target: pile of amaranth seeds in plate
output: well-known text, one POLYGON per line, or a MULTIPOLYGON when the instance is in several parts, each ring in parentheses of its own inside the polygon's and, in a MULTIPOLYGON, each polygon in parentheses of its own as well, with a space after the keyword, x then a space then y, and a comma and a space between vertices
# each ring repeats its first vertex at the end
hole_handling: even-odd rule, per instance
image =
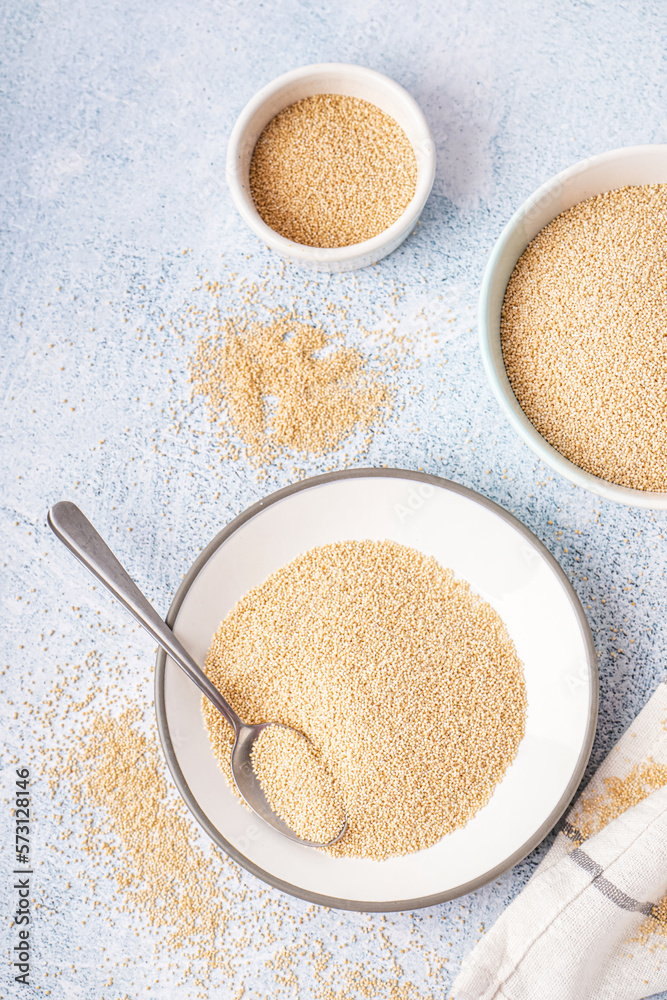
MULTIPOLYGON (((391 541, 342 541, 310 549, 272 574, 238 601, 217 630, 206 659, 206 673, 247 722, 277 721, 306 734, 348 812, 348 827, 341 840, 324 850, 336 857, 365 857, 380 860, 425 849, 468 822, 487 803, 515 756, 525 731, 526 695, 522 665, 508 631, 497 612, 451 572, 416 550, 391 541)), ((233 734, 222 716, 204 699, 202 706, 214 753, 233 790, 230 760, 233 734)), ((324 804, 300 797, 305 830, 319 823, 324 804)), ((281 797, 291 806, 291 788, 275 798, 279 814, 289 823, 293 813, 279 809, 281 797)), ((274 758, 276 789, 290 779, 288 768, 279 769, 274 758)), ((265 760, 265 774, 273 761, 265 760)))
POLYGON ((303 99, 281 111, 267 124, 256 143, 249 171, 251 193, 259 214, 267 225, 281 235, 302 245, 324 248, 342 247, 362 242, 380 234, 400 217, 414 196, 417 179, 417 165, 414 150, 404 131, 393 118, 369 102, 345 95, 320 94, 303 99))

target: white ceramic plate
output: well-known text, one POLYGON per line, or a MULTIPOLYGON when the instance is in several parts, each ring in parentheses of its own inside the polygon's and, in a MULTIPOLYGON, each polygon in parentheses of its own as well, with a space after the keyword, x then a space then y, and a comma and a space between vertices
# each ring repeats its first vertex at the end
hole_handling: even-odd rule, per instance
POLYGON ((547 181, 519 208, 507 224, 494 247, 484 274, 479 300, 479 329, 482 357, 493 392, 514 429, 532 450, 549 465, 572 482, 605 498, 624 504, 653 509, 667 509, 667 493, 638 490, 608 482, 583 470, 562 455, 540 435, 521 408, 514 394, 505 369, 500 338, 501 313, 507 285, 518 260, 534 237, 557 216, 582 201, 604 192, 625 186, 667 183, 667 143, 615 149, 579 162, 547 181))
POLYGON ((468 824, 425 851, 380 862, 360 859, 336 859, 283 838, 246 809, 232 793, 216 763, 204 725, 198 690, 162 651, 157 657, 156 706, 161 738, 171 772, 184 799, 204 829, 232 857, 263 880, 291 894, 328 906, 364 910, 403 910, 434 904, 475 889, 517 862, 538 844, 561 816, 577 788, 590 753, 597 714, 597 671, 592 637, 579 601, 559 565, 528 529, 496 504, 458 485, 431 476, 399 470, 370 469, 327 474, 279 491, 240 515, 215 538, 195 562, 178 591, 166 621, 200 664, 219 624, 241 595, 308 548, 344 539, 389 539, 415 548, 448 566, 501 614, 524 664, 528 704, 526 734, 516 757, 490 801, 468 824))

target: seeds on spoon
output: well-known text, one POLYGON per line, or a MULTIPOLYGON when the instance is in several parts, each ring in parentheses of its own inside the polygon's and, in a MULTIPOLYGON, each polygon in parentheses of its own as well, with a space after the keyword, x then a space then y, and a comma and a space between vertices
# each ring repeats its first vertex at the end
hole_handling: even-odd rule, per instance
POLYGON ((334 781, 308 739, 291 729, 281 726, 273 725, 262 731, 254 743, 251 753, 252 764, 270 806, 298 836, 315 843, 324 844, 330 842, 340 833, 345 821, 345 811, 334 781))

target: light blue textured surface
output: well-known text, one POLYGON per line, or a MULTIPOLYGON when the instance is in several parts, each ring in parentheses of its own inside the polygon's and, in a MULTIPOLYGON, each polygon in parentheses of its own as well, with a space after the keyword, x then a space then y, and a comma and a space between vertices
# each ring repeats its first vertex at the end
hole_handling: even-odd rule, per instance
MULTIPOLYGON (((65 669, 92 648, 111 661, 121 642, 128 659, 127 678, 110 686, 114 710, 129 696, 150 703, 153 646, 88 582, 43 524, 48 506, 62 497, 76 500, 121 553, 137 580, 163 613, 196 553, 228 520, 270 489, 292 481, 291 462, 261 483, 246 462, 221 463, 201 406, 189 404, 184 364, 189 344, 156 328, 202 294, 190 292, 204 269, 214 278, 226 268, 250 279, 280 268, 243 226, 232 207, 224 183, 225 143, 235 117, 256 89, 283 70, 315 61, 357 61, 394 77, 418 99, 433 129, 439 159, 434 190, 415 235, 376 269, 307 286, 308 274, 287 267, 284 296, 296 295, 316 311, 326 298, 347 306, 351 316, 381 313, 390 286, 404 281, 407 295, 395 308, 402 328, 435 330, 438 344, 420 370, 399 380, 424 387, 377 436, 364 463, 423 469, 468 485, 510 509, 541 538, 563 566, 587 609, 599 653, 602 710, 591 765, 601 760, 662 678, 667 647, 664 513, 641 512, 598 500, 551 474, 509 430, 484 380, 474 322, 479 282, 492 243, 517 205, 549 176, 585 156, 623 145, 667 141, 667 10, 663 3, 577 3, 552 0, 455 0, 447 5, 351 0, 335 4, 126 0, 28 0, 2 6, 0 49, 2 68, 2 428, 3 646, 0 717, 10 760, 4 771, 7 796, 13 781, 12 754, 38 770, 32 709, 54 685, 56 664, 65 669), (184 424, 177 435, 169 413, 175 405, 184 424)), ((156 958, 141 918, 97 916, 71 876, 87 857, 66 868, 55 847, 59 822, 43 783, 34 788, 35 901, 33 986, 16 995, 89 998, 195 996, 197 989, 156 958), (100 950, 102 938, 117 946, 112 988, 100 950), (77 947, 77 972, 60 975, 77 947)), ((345 957, 388 980, 393 956, 424 995, 445 996, 464 954, 521 888, 551 841, 493 884, 465 898, 415 915, 366 916, 319 912, 307 929, 332 949, 350 941, 345 957), (410 931, 445 962, 432 979, 408 938, 410 931), (355 943, 360 925, 373 929, 355 943)), ((261 945, 210 995, 282 996, 261 945)), ((13 996, 8 956, 15 934, 7 930, 13 895, 3 893, 2 996, 13 996)), ((3 885, 9 887, 11 815, 2 802, 3 885)), ((259 882, 243 874, 248 891, 238 919, 256 907, 259 882)), ((274 893, 275 904, 297 919, 307 906, 274 893)), ((296 965, 304 996, 318 996, 305 963, 296 965)), ((101 878, 95 897, 113 905, 114 885, 101 878)), ((274 950, 294 941, 293 930, 276 928, 274 950)), ((332 463, 327 459, 304 462, 308 475, 332 463)))

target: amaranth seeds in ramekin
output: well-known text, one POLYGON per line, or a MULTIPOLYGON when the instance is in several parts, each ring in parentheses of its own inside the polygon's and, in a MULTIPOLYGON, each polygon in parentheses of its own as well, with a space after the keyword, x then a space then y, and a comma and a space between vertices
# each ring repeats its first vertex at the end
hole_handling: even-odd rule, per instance
POLYGON ((345 95, 319 94, 301 100, 279 112, 265 127, 256 143, 250 166, 250 188, 255 205, 264 222, 282 236, 302 245, 323 248, 343 247, 363 242, 383 232, 402 215, 415 194, 417 179, 417 165, 414 150, 404 131, 393 118, 369 102, 345 95))

